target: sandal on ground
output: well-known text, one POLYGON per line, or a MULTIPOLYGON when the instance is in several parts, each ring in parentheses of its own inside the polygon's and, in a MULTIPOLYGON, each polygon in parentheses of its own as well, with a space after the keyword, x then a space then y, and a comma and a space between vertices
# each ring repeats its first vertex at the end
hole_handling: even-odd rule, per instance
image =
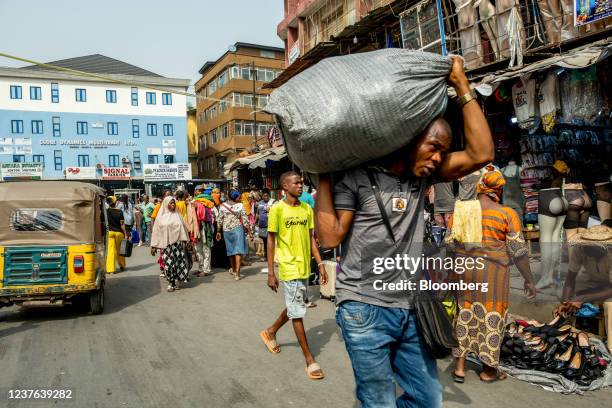
POLYGON ((325 377, 321 368, 319 364, 315 362, 306 367, 306 372, 309 378, 313 380, 319 380, 324 378, 325 377))
POLYGON ((202 273, 197 271, 195 272, 194 273, 193 271, 192 276, 201 277, 202 275, 202 273))
POLYGON ((465 381, 465 376, 459 375, 454 371, 452 372, 453 380, 454 382, 459 383, 464 383, 465 381))
POLYGON ((267 330, 262 330, 260 333, 260 337, 266 346, 269 351, 273 354, 277 354, 281 352, 280 346, 278 344, 275 338, 271 338, 267 330))
POLYGON ((306 307, 309 308, 314 308, 318 306, 314 303, 310 301, 308 303, 307 301, 306 307))
POLYGON ((504 380, 507 378, 507 374, 499 370, 497 370, 495 377, 488 379, 486 379, 486 380, 482 378, 482 373, 480 376, 480 380, 485 383, 491 383, 504 380))
POLYGON ((173 292, 175 289, 173 286, 169 285, 168 284, 167 291, 168 292, 173 292))
POLYGON ((162 273, 158 276, 163 277, 165 277, 165 275, 166 274, 162 273))
POLYGON ((240 276, 236 276, 234 277, 235 281, 237 281, 241 280, 242 277, 240 276))

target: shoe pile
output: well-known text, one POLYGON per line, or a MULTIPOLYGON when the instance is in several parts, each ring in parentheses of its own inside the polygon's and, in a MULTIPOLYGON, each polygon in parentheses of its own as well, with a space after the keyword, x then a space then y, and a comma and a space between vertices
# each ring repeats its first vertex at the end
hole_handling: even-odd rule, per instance
POLYGON ((548 324, 518 320, 509 324, 506 328, 504 340, 502 344, 500 357, 503 363, 521 369, 529 369, 549 372, 559 374, 581 386, 588 386, 594 380, 601 377, 608 363, 602 356, 601 352, 590 345, 588 335, 575 329, 562 318, 558 317, 548 324))

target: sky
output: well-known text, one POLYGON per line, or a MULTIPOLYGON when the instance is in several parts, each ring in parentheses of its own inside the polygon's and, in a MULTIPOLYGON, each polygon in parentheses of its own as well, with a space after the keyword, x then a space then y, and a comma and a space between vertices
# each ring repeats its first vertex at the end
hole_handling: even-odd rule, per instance
MULTIPOLYGON (((234 42, 244 42, 283 47, 283 43, 276 33, 276 28, 284 16, 283 0, 102 0, 0 0, 0 15, 2 19, 0 26, 0 52, 38 61, 45 62, 93 54, 102 54, 140 67, 167 77, 191 79, 193 84, 199 77, 198 70, 206 61, 218 59, 234 42)), ((27 64, 0 57, 0 66, 19 67, 27 64)))

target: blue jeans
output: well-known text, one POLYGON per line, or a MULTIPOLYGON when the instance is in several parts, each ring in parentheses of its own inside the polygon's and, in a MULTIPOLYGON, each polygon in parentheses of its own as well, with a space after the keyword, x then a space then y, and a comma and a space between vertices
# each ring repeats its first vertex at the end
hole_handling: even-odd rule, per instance
POLYGON ((345 301, 338 306, 336 313, 336 322, 340 327, 352 365, 355 377, 357 397, 364 408, 417 407, 437 408, 442 406, 442 394, 438 377, 436 361, 428 354, 418 330, 415 314, 406 309, 381 307, 354 301, 345 301), (405 393, 396 399, 396 381, 405 393))

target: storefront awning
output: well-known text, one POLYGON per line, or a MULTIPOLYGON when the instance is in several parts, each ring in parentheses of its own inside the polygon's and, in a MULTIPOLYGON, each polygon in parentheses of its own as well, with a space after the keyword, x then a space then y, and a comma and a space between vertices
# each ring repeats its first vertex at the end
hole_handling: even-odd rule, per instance
POLYGON ((265 168, 265 164, 267 160, 278 161, 286 156, 285 148, 281 146, 281 147, 267 149, 258 153, 248 156, 240 158, 231 163, 229 163, 224 166, 224 170, 228 173, 243 167, 254 168, 260 167, 265 168))
POLYGON ((249 164, 248 167, 249 169, 262 168, 266 168, 266 163, 269 161, 277 162, 286 157, 287 155, 286 151, 284 147, 279 147, 272 150, 273 154, 265 156, 254 161, 249 164))
POLYGON ((575 69, 585 68, 601 61, 612 55, 612 37, 571 50, 571 51, 558 55, 519 67, 502 70, 483 76, 481 80, 474 82, 482 84, 497 84, 510 79, 529 75, 535 72, 544 70, 554 66, 562 68, 575 69))

